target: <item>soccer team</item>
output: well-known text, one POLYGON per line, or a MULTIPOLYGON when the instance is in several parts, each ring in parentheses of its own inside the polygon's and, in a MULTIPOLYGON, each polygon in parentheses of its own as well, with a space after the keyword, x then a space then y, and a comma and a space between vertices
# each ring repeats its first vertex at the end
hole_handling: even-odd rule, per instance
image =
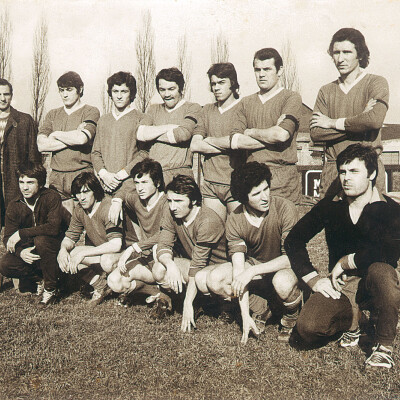
POLYGON ((183 100, 184 78, 177 68, 162 69, 157 75, 155 83, 163 103, 150 106, 145 115, 132 107, 136 92, 136 80, 129 72, 118 72, 107 78, 108 92, 113 104, 111 112, 102 116, 96 108, 82 103, 84 85, 78 73, 68 71, 56 81, 63 106, 49 112, 38 132, 30 116, 11 108, 12 84, 0 78, 1 200, 6 253, 0 261, 0 274, 19 279, 20 291, 35 289, 41 297, 40 306, 46 307, 60 300, 60 288, 68 274, 76 274, 93 288, 89 304, 98 306, 111 292, 120 293, 119 302, 124 306, 139 292, 147 295, 146 301, 153 304, 152 318, 165 318, 179 302, 183 302, 181 330, 190 333, 199 314, 210 305, 219 310, 219 318, 231 322, 238 302, 243 328, 242 342, 246 343, 250 333, 260 336, 272 315, 280 316, 278 340, 305 347, 320 346, 338 336, 340 346, 356 346, 361 334, 359 322, 362 310, 370 310, 370 322, 375 330, 375 343, 365 363, 369 367, 394 367, 392 355, 400 304, 400 276, 396 270, 400 252, 400 206, 384 193, 384 168, 379 156, 382 151, 380 131, 388 107, 389 93, 387 81, 382 77, 365 72, 370 56, 363 35, 355 29, 345 27, 334 34, 328 50, 340 75, 338 79, 320 89, 310 123, 312 140, 325 144, 325 162, 321 180, 321 199, 300 221, 296 207, 301 199, 300 177, 296 165, 297 159, 296 138, 302 106, 300 94, 281 87, 282 58, 274 48, 264 48, 255 53, 252 63, 259 92, 240 99, 236 70, 231 63, 214 63, 207 72, 215 103, 202 106, 183 100), (329 254, 329 277, 321 276, 310 260, 306 244, 324 228, 329 254), (201 160, 202 180, 196 183, 192 167, 192 153, 198 153, 201 160), (51 171, 46 189, 46 171, 40 161, 40 152, 51 152, 51 171))

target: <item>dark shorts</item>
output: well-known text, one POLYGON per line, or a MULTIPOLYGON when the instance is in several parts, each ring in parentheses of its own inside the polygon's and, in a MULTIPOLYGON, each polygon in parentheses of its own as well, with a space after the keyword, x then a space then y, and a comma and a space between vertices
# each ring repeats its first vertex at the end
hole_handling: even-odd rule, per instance
POLYGON ((192 177, 190 178, 194 178, 194 176, 193 171, 191 167, 180 167, 182 168, 177 168, 165 170, 163 170, 163 174, 165 186, 167 185, 172 181, 175 176, 180 175, 186 175, 192 177))
POLYGON ((71 194, 71 186, 72 182, 76 176, 83 172, 93 172, 93 170, 90 166, 89 168, 85 168, 77 171, 67 172, 52 170, 50 174, 49 181, 49 187, 57 191, 60 195, 63 201, 73 198, 71 194))
POLYGON ((204 198, 218 199, 224 204, 235 201, 231 194, 230 185, 219 183, 212 182, 204 180, 204 181, 201 187, 201 193, 204 198))

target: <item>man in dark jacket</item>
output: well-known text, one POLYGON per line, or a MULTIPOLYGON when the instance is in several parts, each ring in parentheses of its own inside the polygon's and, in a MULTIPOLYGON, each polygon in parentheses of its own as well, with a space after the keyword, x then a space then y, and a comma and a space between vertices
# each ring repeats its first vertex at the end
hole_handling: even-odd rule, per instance
POLYGON ((39 162, 41 157, 36 144, 37 128, 35 123, 30 115, 18 111, 11 106, 13 91, 12 85, 6 79, 0 79, 0 145, 1 175, 0 196, 1 226, 4 226, 4 220, 5 210, 10 202, 12 200, 19 195, 18 178, 16 173, 18 165, 27 161, 39 162))
POLYGON ((5 221, 4 243, 8 252, 0 260, 0 272, 3 276, 31 281, 38 283, 38 294, 43 294, 41 305, 53 304, 58 299, 56 295, 58 272, 57 256, 63 236, 63 214, 61 206, 61 197, 55 190, 44 188, 46 180, 46 169, 39 163, 28 162, 19 167, 17 171, 20 191, 20 196, 11 201, 7 209, 5 221))
POLYGON ((373 311, 376 317, 375 332, 375 345, 372 349, 372 354, 366 361, 366 366, 390 368, 394 365, 392 355, 400 304, 400 278, 396 270, 398 260, 400 256, 400 206, 391 199, 383 195, 376 189, 375 184, 378 168, 378 155, 372 147, 357 143, 349 146, 338 155, 337 164, 342 190, 338 195, 325 197, 293 227, 285 242, 285 248, 293 270, 314 292, 305 304, 297 321, 297 331, 304 342, 309 345, 321 345, 338 333, 343 333, 339 342, 342 347, 356 346, 360 338, 359 321, 359 309, 367 308, 373 311), (329 253, 329 277, 324 277, 312 266, 306 246, 310 239, 325 228, 326 238, 329 253))

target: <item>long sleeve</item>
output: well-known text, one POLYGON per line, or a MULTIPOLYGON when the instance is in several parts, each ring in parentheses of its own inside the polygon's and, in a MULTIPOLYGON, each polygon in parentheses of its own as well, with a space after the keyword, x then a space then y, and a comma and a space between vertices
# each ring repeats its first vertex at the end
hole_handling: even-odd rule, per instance
POLYGON ((170 213, 169 209, 165 209, 162 217, 161 226, 161 230, 157 247, 157 258, 159 258, 162 254, 167 253, 173 254, 173 249, 176 239, 176 232, 172 217, 170 213))
POLYGON ((187 113, 186 111, 183 121, 179 125, 179 127, 174 129, 173 132, 175 143, 179 143, 188 141, 192 138, 195 127, 198 122, 201 111, 201 106, 193 102, 188 108, 187 113))

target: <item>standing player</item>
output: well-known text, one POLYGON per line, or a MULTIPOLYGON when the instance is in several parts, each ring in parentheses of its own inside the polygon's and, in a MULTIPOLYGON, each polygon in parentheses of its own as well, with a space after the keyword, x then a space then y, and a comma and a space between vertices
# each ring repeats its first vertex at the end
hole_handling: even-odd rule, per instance
POLYGON ((100 114, 97 108, 87 105, 80 100, 83 95, 84 84, 80 76, 75 72, 70 71, 62 75, 57 81, 60 97, 65 106, 49 111, 39 132, 37 140, 38 147, 40 152, 52 152, 51 167, 52 171, 49 180, 50 186, 59 192, 63 200, 63 206, 72 213, 74 203, 70 191, 72 180, 83 171, 92 171, 91 150, 97 124, 100 114))
POLYGON ((145 159, 133 168, 131 173, 136 187, 136 191, 119 193, 113 198, 110 210, 110 220, 117 224, 122 207, 122 201, 125 206, 136 214, 140 229, 140 240, 130 245, 119 259, 118 266, 108 277, 108 285, 114 292, 127 294, 136 291, 145 292, 157 297, 157 305, 153 310, 165 310, 169 307, 169 299, 155 287, 153 289, 148 286, 156 284, 151 271, 154 263, 153 256, 153 246, 158 243, 162 215, 168 211, 167 201, 164 191, 164 184, 161 164, 151 159, 145 159))
POLYGON ((157 261, 153 268, 154 279, 161 284, 168 287, 177 293, 181 293, 183 289, 183 283, 187 285, 184 303, 181 330, 190 332, 192 324, 195 328, 193 302, 199 289, 202 293, 208 293, 206 282, 207 271, 212 264, 220 264, 226 261, 226 245, 224 223, 214 211, 205 206, 201 205, 201 193, 193 178, 183 175, 178 175, 167 185, 166 189, 169 208, 163 215, 161 231, 157 249, 157 261), (173 252, 174 245, 179 239, 182 249, 182 257, 174 257, 173 252))
POLYGON ((217 103, 207 104, 203 109, 196 127, 190 149, 205 156, 202 166, 204 182, 201 188, 204 204, 214 210, 225 222, 227 213, 231 212, 240 204, 232 198, 230 190, 230 178, 232 170, 245 162, 245 151, 230 149, 230 137, 235 121, 239 100, 239 86, 235 67, 230 63, 218 63, 211 66, 207 73, 212 91, 217 103))
POLYGON ((143 151, 137 141, 136 133, 143 114, 133 108, 132 103, 136 96, 137 91, 135 78, 130 73, 121 71, 114 74, 107 79, 108 93, 112 100, 113 104, 113 108, 112 112, 102 116, 99 121, 98 128, 98 133, 94 142, 92 152, 92 159, 94 168, 100 179, 106 192, 111 194, 120 189, 122 185, 127 189, 134 189, 133 181, 130 177, 130 172, 135 164, 147 157, 147 152, 143 151))
POLYGON ((283 71, 283 65, 282 58, 276 50, 271 48, 265 48, 255 52, 253 64, 256 80, 260 89, 258 93, 243 98, 239 105, 238 111, 246 121, 243 126, 241 117, 237 120, 239 125, 232 130, 231 149, 244 149, 249 151, 248 161, 255 161, 264 163, 269 167, 272 174, 270 193, 286 198, 296 203, 300 202, 301 191, 300 176, 296 168, 297 156, 296 138, 302 104, 300 95, 280 86, 280 77, 283 71))
POLYGON ((0 193, 0 203, 1 217, 0 226, 4 226, 4 219, 5 211, 10 201, 17 197, 20 193, 18 182, 17 170, 19 165, 28 161, 35 162, 39 162, 41 159, 36 143, 37 135, 37 128, 32 118, 29 114, 22 113, 11 107, 11 103, 13 96, 13 89, 11 83, 4 79, 0 79, 0 148, 1 154, 0 161, 1 176, 0 193))
POLYGON ((123 235, 122 228, 109 221, 109 211, 111 203, 110 197, 104 197, 104 192, 100 184, 93 172, 83 172, 72 181, 71 194, 78 199, 79 205, 75 207, 69 227, 63 240, 57 259, 61 270, 66 273, 75 274, 82 270, 81 276, 83 280, 91 285, 94 289, 91 301, 92 305, 100 304, 111 291, 107 285, 105 273, 109 273, 116 268, 120 253, 123 235), (86 232, 85 245, 75 246, 84 230, 86 232))
MULTIPOLYGON (((263 298, 275 300, 277 294, 279 303, 283 303, 284 310, 278 337, 279 341, 288 341, 292 330, 296 323, 302 299, 302 295, 297 283, 297 278, 291 269, 289 260, 283 247, 284 241, 288 233, 298 220, 296 208, 292 202, 277 196, 270 196, 271 173, 267 165, 256 162, 251 162, 232 172, 231 194, 242 204, 228 216, 226 230, 229 252, 232 262, 218 266, 208 273, 207 284, 211 291, 225 297, 233 295, 239 297, 243 323, 243 330, 242 343, 246 343, 251 329, 256 334, 261 333, 249 313, 249 292, 255 292, 263 298), (254 279, 262 279, 262 282, 252 281, 254 279)), ((266 309, 260 311, 265 315, 269 314, 266 309)))
POLYGON ((366 361, 366 366, 391 368, 394 364, 392 355, 400 304, 400 289, 399 276, 395 269, 400 255, 399 245, 400 235, 400 206, 391 199, 381 194, 375 186, 378 167, 378 155, 372 147, 357 143, 349 146, 337 156, 337 164, 342 190, 337 196, 324 198, 294 226, 286 239, 285 247, 293 269, 298 277, 308 284, 314 292, 305 304, 300 314, 297 324, 297 330, 303 342, 308 346, 323 345, 339 332, 344 332, 339 344, 344 347, 357 345, 360 334, 358 327, 359 307, 372 309, 377 317, 375 337, 376 342, 371 355, 366 361), (306 245, 315 235, 325 229, 329 255, 329 265, 330 277, 322 277, 311 263, 306 245))
MULTIPOLYGON (((342 28, 333 35, 328 52, 332 58, 340 75, 339 79, 322 87, 319 92, 310 124, 312 140, 325 143, 325 162, 322 173, 320 188, 320 197, 337 194, 341 189, 339 180, 337 176, 336 161, 337 155, 351 144, 357 142, 371 145, 376 148, 379 154, 382 152, 381 136, 380 131, 388 108, 389 96, 389 90, 387 80, 380 76, 367 73, 364 69, 368 66, 370 54, 363 35, 358 30, 351 28, 342 28)), ((380 191, 384 191, 385 185, 385 170, 382 162, 379 158, 379 166, 376 186, 380 191)))
POLYGON ((195 103, 187 102, 183 99, 184 81, 183 73, 174 67, 168 69, 164 69, 159 72, 156 77, 156 87, 164 103, 151 105, 146 113, 146 117, 142 120, 138 132, 138 140, 151 143, 150 153, 150 157, 160 163, 163 169, 164 180, 167 185, 175 175, 182 174, 193 177, 192 164, 192 155, 190 151, 190 143, 201 109, 200 105, 195 103))

